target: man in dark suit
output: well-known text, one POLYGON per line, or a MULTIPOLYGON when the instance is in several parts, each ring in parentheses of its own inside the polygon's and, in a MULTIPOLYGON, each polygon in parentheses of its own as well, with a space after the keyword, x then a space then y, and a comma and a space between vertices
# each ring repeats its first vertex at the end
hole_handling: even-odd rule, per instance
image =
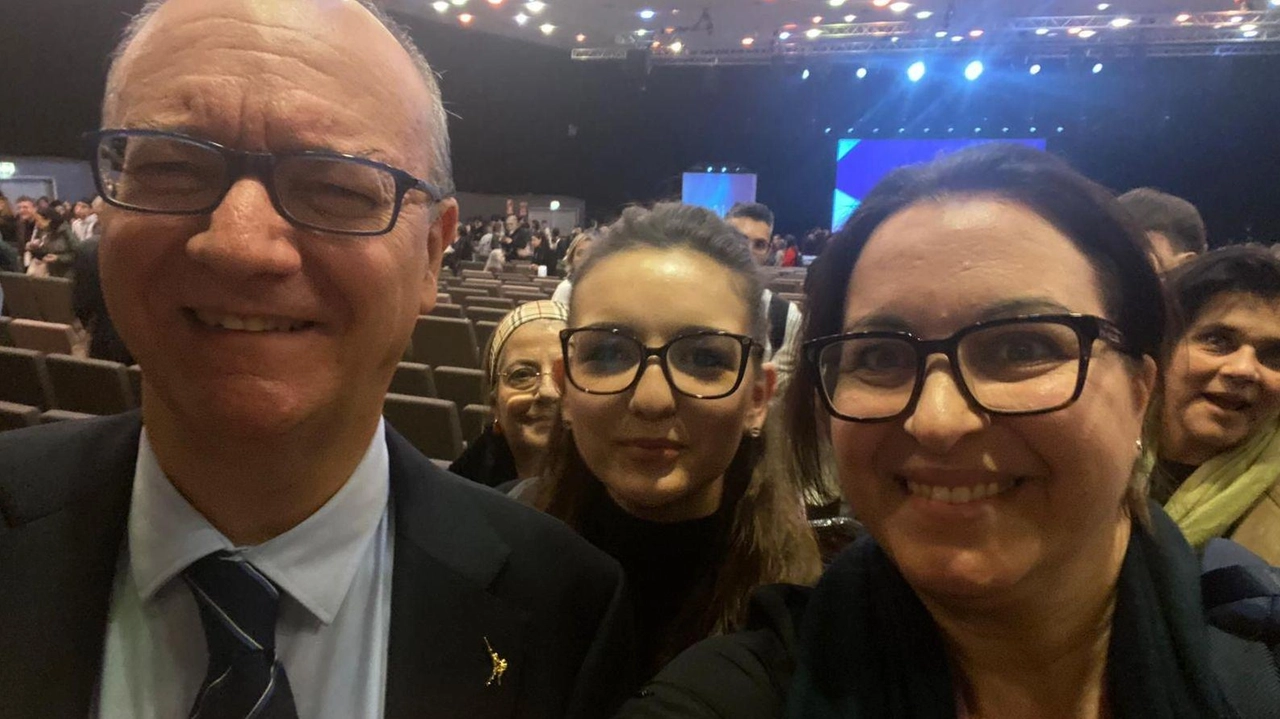
POLYGON ((444 114, 433 74, 414 45, 375 12, 352 0, 170 1, 149 8, 131 27, 111 69, 93 171, 105 201, 99 261, 107 309, 145 375, 141 413, 6 433, 0 437, 0 711, 2 717, 157 717, 595 717, 609 714, 628 678, 630 624, 619 567, 554 520, 437 469, 381 421, 382 400, 422 307, 433 302, 442 253, 457 231, 444 114))

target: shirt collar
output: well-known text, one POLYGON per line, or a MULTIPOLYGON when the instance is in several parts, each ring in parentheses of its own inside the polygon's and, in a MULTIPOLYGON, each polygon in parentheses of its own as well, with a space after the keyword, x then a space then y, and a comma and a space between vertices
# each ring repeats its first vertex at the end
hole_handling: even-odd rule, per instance
POLYGON ((324 624, 331 623, 343 602, 366 549, 385 516, 389 499, 389 462, 384 423, 380 421, 369 448, 348 481, 326 504, 294 528, 257 546, 237 547, 215 528, 176 490, 161 470, 144 427, 140 439, 128 526, 130 568, 143 601, 148 601, 187 566, 207 554, 220 550, 237 551, 324 624))

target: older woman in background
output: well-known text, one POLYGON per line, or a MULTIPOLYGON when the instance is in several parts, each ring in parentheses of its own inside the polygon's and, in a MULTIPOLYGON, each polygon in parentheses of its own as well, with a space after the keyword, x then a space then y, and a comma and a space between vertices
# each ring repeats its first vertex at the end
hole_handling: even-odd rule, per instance
POLYGON ((537 301, 520 305, 501 320, 486 348, 483 365, 493 417, 492 423, 449 468, 453 473, 493 487, 516 480, 538 476, 546 453, 551 429, 559 408, 560 392, 552 377, 552 366, 561 354, 559 331, 564 329, 568 311, 564 305, 550 301, 537 301))
POLYGON ((1215 537, 1230 537, 1274 564, 1280 564, 1280 399, 1280 259, 1267 248, 1241 245, 1217 250, 1185 261, 1168 276, 1168 287, 1175 302, 1174 331, 1164 367, 1163 396, 1159 416, 1161 429, 1155 494, 1195 548, 1215 537))

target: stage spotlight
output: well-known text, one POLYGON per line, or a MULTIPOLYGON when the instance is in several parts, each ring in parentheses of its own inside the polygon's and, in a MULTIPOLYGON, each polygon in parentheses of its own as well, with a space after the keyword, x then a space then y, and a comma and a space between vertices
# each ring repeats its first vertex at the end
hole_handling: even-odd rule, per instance
POLYGON ((1010 128, 1006 127, 1002 127, 1002 133, 1008 134, 1007 133, 1009 132, 1010 128))
POLYGON ((1083 29, 1078 32, 1077 35, 1080 38, 1084 39, 1088 39, 1093 37, 1097 34, 1095 30, 1089 29, 1083 29))
POLYGON ((754 43, 754 38, 750 36, 745 36, 747 37, 742 38, 741 43, 744 47, 751 47, 754 43))
POLYGON ((954 127, 948 127, 947 129, 947 133, 950 134, 954 134, 954 127))
POLYGON ((965 78, 971 82, 976 80, 984 73, 984 66, 981 61, 975 60, 968 64, 964 71, 965 78))
POLYGON ((850 15, 845 15, 843 19, 845 23, 853 23, 857 18, 857 14, 848 14, 850 15))
POLYGON ((1108 3, 1099 3, 1097 6, 1098 11, 1105 11, 1107 10, 1112 6, 1108 3))
POLYGON ((1050 31, 1048 28, 1037 28, 1035 32, 1036 35, 1041 36, 1048 35, 1050 31))
POLYGON ((811 28, 805 32, 806 37, 810 39, 815 39, 822 34, 822 30, 815 28, 811 28))
POLYGON ((788 31, 783 31, 778 34, 779 40, 786 41, 791 37, 791 33, 788 31))
POLYGON ((681 53, 684 47, 682 41, 676 40, 669 45, 669 48, 672 53, 677 54, 681 53))
POLYGON ((974 130, 974 134, 980 134, 983 128, 979 127, 975 127, 974 130))
POLYGON ((517 24, 523 26, 526 24, 530 17, 523 13, 519 13, 513 17, 517 24))
POLYGON ((1029 132, 1034 135, 1037 131, 1037 127, 1033 126, 1029 127, 1029 132))
POLYGON ((801 80, 805 80, 809 79, 811 73, 809 69, 805 68, 801 74, 801 80))
POLYGON ((832 129, 833 128, 827 127, 825 128, 824 129, 824 134, 830 134, 832 129))
POLYGON ((550 23, 545 23, 539 26, 540 31, 545 35, 550 35, 556 30, 556 26, 550 23))
POLYGON ((859 67, 855 73, 857 78, 861 80, 866 78, 868 74, 867 68, 863 67, 859 67))
POLYGON ((1040 74, 1042 67, 1039 63, 1034 63, 1029 68, 1029 73, 1034 76, 1040 74))
POLYGON ((923 78, 926 73, 926 64, 922 61, 916 61, 909 66, 907 70, 907 77, 913 82, 918 82, 923 78))
POLYGON ((946 30, 940 30, 935 32, 935 37, 940 39, 945 38, 948 34, 946 30))
POLYGON ((540 0, 531 0, 524 5, 532 14, 540 14, 547 4, 540 0))
POLYGON ((1117 28, 1123 28, 1130 25, 1134 22, 1131 18, 1123 17, 1118 17, 1113 19, 1110 23, 1111 26, 1117 28))
POLYGON ((1101 73, 1104 67, 1103 63, 1099 62, 1094 65, 1092 69, 1092 74, 1097 74, 1101 73))
POLYGON ((449 3, 444 0, 438 0, 431 5, 437 12, 442 13, 447 12, 450 6, 449 3))
POLYGON ((924 10, 916 13, 916 18, 922 20, 928 19, 934 15, 932 11, 924 10))
POLYGON ((846 0, 828 0, 828 5, 832 7, 839 7, 844 5, 846 0))
POLYGON ((889 9, 895 13, 900 13, 904 12, 911 7, 911 4, 907 2, 895 2, 889 5, 889 9))
POLYGON ((1056 132, 1060 134, 1064 132, 1064 127, 1060 126, 1056 128, 1056 132))
POLYGON ((873 0, 873 6, 882 8, 890 4, 891 0, 873 0))
POLYGON ((898 130, 898 134, 904 134, 905 132, 905 128, 900 127, 898 130))
POLYGON ((1192 17, 1189 13, 1182 13, 1175 18, 1176 22, 1181 23, 1189 23, 1192 17))
POLYGON ((722 173, 726 173, 728 172, 728 168, 726 166, 722 166, 720 169, 721 174, 722 173))
MULTIPOLYGON (((578 43, 582 43, 586 41, 587 38, 585 34, 579 33, 575 38, 578 43)), ((677 43, 673 43, 672 47, 673 51, 678 52, 675 46, 679 44, 678 41, 677 43)))
POLYGON ((463 24, 468 25, 473 21, 474 17, 469 13, 463 13, 458 16, 458 20, 463 24))
POLYGON ((646 8, 641 10, 640 10, 638 14, 640 18, 647 21, 653 19, 657 13, 651 9, 646 8))
POLYGON ((556 200, 552 200, 549 204, 549 208, 552 212, 560 210, 561 205, 560 201, 556 200))

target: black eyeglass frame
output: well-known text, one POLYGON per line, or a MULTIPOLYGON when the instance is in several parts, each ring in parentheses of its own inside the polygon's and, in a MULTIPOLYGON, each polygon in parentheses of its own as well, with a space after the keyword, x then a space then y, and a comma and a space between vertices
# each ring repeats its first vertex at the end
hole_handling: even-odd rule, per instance
POLYGON ((886 331, 853 332, 821 337, 804 343, 802 349, 805 360, 818 380, 819 392, 828 414, 849 422, 876 423, 899 420, 912 414, 922 392, 928 357, 937 354, 945 355, 956 383, 966 400, 992 416, 1027 416, 1051 413, 1065 408, 1078 401, 1085 385, 1094 342, 1100 339, 1131 356, 1139 356, 1128 344, 1123 332, 1111 321, 1093 315, 1077 314, 1045 314, 1018 316, 979 322, 963 328, 945 339, 923 340, 908 332, 886 331), (1069 399, 1052 407, 1033 410, 998 410, 989 408, 976 399, 963 375, 957 355, 960 343, 970 334, 995 327, 1029 322, 1052 323, 1068 327, 1074 331, 1080 344, 1076 384, 1069 399), (856 339, 874 339, 878 338, 903 340, 912 345, 916 355, 916 367, 913 391, 903 410, 895 415, 871 418, 861 418, 843 414, 836 409, 824 381, 819 361, 822 351, 828 346, 856 339))
POLYGON ((110 128, 86 133, 83 137, 90 150, 90 160, 96 189, 105 202, 118 208, 141 213, 186 216, 193 216, 211 213, 220 205, 234 184, 248 174, 262 180, 275 211, 295 226, 324 233, 354 236, 374 236, 386 234, 394 228, 402 209, 404 195, 411 190, 418 190, 429 196, 432 205, 448 197, 440 188, 399 168, 363 157, 330 151, 310 150, 281 153, 259 153, 233 149, 212 141, 164 130, 116 128, 110 128), (119 137, 158 137, 171 139, 215 151, 223 157, 227 170, 225 181, 215 200, 206 207, 187 210, 156 210, 119 201, 106 190, 100 170, 100 148, 106 138, 119 137), (312 224, 298 219, 283 206, 275 186, 275 167, 280 159, 315 158, 345 161, 387 172, 395 180, 395 201, 387 225, 380 230, 340 230, 312 224))
POLYGON ((660 347, 649 347, 626 331, 618 328, 583 327, 561 330, 560 336, 564 361, 565 377, 575 388, 587 394, 606 396, 625 393, 635 388, 648 368, 650 358, 657 357, 668 386, 677 394, 697 399, 720 399, 734 394, 740 386, 745 376, 745 371, 754 350, 763 349, 759 342, 748 336, 724 331, 702 331, 686 333, 676 336, 660 347), (735 339, 742 347, 741 359, 736 378, 731 388, 724 393, 712 395, 699 395, 681 390, 674 381, 667 358, 668 351, 676 343, 687 338, 700 336, 721 336, 735 339), (634 377, 626 386, 614 391, 605 392, 589 390, 581 385, 573 378, 570 357, 570 340, 576 333, 589 332, 607 332, 634 342, 641 350, 641 358, 637 365, 634 377))

